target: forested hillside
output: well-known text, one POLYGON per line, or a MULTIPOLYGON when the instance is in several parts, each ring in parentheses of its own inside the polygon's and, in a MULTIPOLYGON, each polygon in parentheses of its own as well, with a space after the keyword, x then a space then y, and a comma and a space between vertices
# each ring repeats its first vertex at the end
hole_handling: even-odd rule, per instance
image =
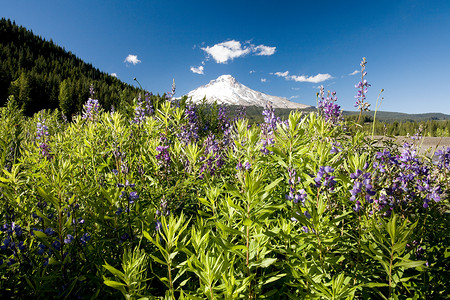
POLYGON ((138 89, 122 82, 118 79, 104 72, 83 61, 70 52, 52 42, 35 35, 24 27, 16 25, 15 22, 1 18, 0 23, 0 106, 4 106, 9 95, 14 95, 17 102, 24 110, 27 115, 31 115, 35 112, 45 108, 60 108, 67 117, 79 112, 89 96, 89 86, 93 83, 96 93, 95 95, 104 109, 110 109, 113 105, 116 109, 124 106, 136 96, 138 89))

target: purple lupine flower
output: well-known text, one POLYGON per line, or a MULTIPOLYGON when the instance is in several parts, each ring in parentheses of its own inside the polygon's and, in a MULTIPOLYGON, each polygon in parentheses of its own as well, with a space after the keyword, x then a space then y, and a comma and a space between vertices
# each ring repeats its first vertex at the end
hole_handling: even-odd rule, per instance
POLYGON ((50 159, 53 157, 52 156, 49 152, 50 149, 48 143, 48 137, 49 135, 48 128, 45 124, 46 120, 42 118, 42 114, 40 114, 38 119, 37 126, 36 139, 39 140, 38 145, 40 149, 41 155, 45 158, 50 159))
POLYGON ((156 151, 159 152, 155 157, 158 161, 158 164, 163 167, 163 169, 167 172, 169 172, 169 168, 171 161, 171 159, 169 151, 168 152, 169 146, 161 145, 156 147, 156 151))
MULTIPOLYGON (((216 139, 214 134, 210 133, 203 143, 205 150, 206 157, 204 156, 200 157, 200 161, 203 163, 199 171, 200 175, 198 176, 203 179, 205 171, 209 171, 210 175, 214 176, 215 172, 224 164, 225 158, 222 153, 222 149, 219 143, 216 139)), ((238 165, 236 168, 238 169, 238 165)))
POLYGON ((135 200, 139 199, 139 194, 138 196, 137 192, 133 191, 131 192, 130 192, 128 197, 130 205, 131 204, 133 204, 135 200))
POLYGON ((43 244, 39 244, 38 246, 39 248, 37 252, 40 256, 41 255, 45 252, 46 246, 43 244))
POLYGON ((160 231, 162 228, 162 223, 158 220, 156 220, 155 225, 155 229, 156 231, 160 231))
POLYGON ((94 95, 95 94, 93 85, 91 83, 90 90, 90 97, 84 105, 83 108, 83 113, 82 117, 83 119, 87 119, 93 121, 97 120, 98 116, 100 112, 100 107, 99 102, 97 99, 93 99, 94 95))
POLYGON ((319 115, 323 116, 327 122, 335 125, 339 124, 343 121, 342 112, 339 105, 336 104, 337 99, 336 92, 329 93, 325 99, 324 93, 324 89, 321 85, 319 94, 321 99, 318 102, 318 107, 319 115))
POLYGON ((168 92, 166 96, 166 100, 168 101, 172 101, 172 99, 175 94, 176 87, 175 82, 175 81, 173 78, 172 88, 171 92, 168 92))
POLYGON ((59 251, 61 246, 61 242, 60 244, 59 240, 55 240, 52 244, 52 246, 55 250, 59 251))
POLYGON ((264 117, 264 124, 260 124, 264 134, 268 135, 272 135, 274 131, 275 131, 277 127, 277 123, 278 123, 282 122, 280 118, 275 116, 275 112, 270 102, 268 102, 265 108, 262 113, 264 117))
POLYGON ((435 152, 436 159, 436 163, 439 169, 445 169, 450 170, 450 147, 449 147, 446 149, 439 150, 435 152))
POLYGON ((273 152, 268 150, 266 147, 275 144, 275 142, 273 138, 269 138, 265 139, 261 139, 262 148, 259 150, 265 155, 272 154, 273 152))
POLYGON ((68 234, 66 239, 64 239, 64 243, 66 244, 70 244, 74 239, 74 237, 70 234, 68 234))
POLYGON ((145 115, 150 116, 154 114, 154 109, 151 100, 151 96, 153 96, 153 94, 151 93, 146 93, 145 98, 145 115))
POLYGON ((287 200, 293 200, 293 202, 297 204, 297 203, 301 202, 302 204, 306 201, 307 195, 304 189, 297 189, 297 184, 300 183, 300 177, 297 177, 296 169, 292 168, 288 168, 289 180, 288 179, 289 187, 289 193, 285 196, 287 200))
POLYGON ((185 111, 184 115, 187 120, 187 124, 182 125, 180 131, 177 135, 177 137, 187 145, 188 143, 198 141, 199 137, 198 133, 199 129, 198 119, 197 112, 197 107, 194 105, 187 105, 185 109, 185 111))
POLYGON ((368 89, 370 85, 364 78, 367 74, 367 72, 365 72, 365 67, 367 63, 366 59, 364 56, 363 59, 360 65, 361 65, 361 81, 354 87, 358 89, 357 95, 354 97, 357 99, 355 105, 360 111, 368 111, 370 106, 370 104, 366 102, 366 96, 368 89))
POLYGON ((341 146, 342 147, 340 143, 337 142, 332 144, 332 149, 330 150, 330 154, 336 154, 342 151, 342 150, 341 146))
POLYGON ((20 241, 18 245, 19 250, 23 251, 24 250, 26 249, 26 246, 23 241, 20 241))
POLYGON ((329 166, 321 166, 314 180, 316 184, 316 187, 320 187, 322 186, 330 189, 331 191, 334 190, 335 181, 334 178, 336 178, 330 174, 334 172, 334 168, 333 168, 329 166))
POLYGON ((234 123, 235 121, 245 119, 246 115, 246 108, 245 106, 241 106, 236 109, 236 116, 233 120, 234 123))
POLYGON ((87 244, 86 243, 91 239, 91 237, 88 233, 84 233, 80 239, 80 243, 81 242, 83 246, 87 244))
POLYGON ((45 229, 44 233, 48 235, 52 235, 56 232, 51 228, 49 227, 45 229))
POLYGON ((362 204, 358 197, 359 195, 363 195, 365 200, 369 203, 373 203, 376 199, 372 198, 376 193, 373 186, 372 181, 372 175, 370 172, 364 173, 358 169, 355 173, 351 173, 350 178, 354 180, 353 187, 350 191, 351 194, 350 201, 355 201, 356 199, 354 210, 358 213, 361 208, 362 204))
POLYGON ((145 120, 145 109, 143 106, 144 104, 141 98, 141 97, 140 93, 137 100, 137 103, 134 109, 134 118, 131 122, 139 125, 142 124, 145 120))

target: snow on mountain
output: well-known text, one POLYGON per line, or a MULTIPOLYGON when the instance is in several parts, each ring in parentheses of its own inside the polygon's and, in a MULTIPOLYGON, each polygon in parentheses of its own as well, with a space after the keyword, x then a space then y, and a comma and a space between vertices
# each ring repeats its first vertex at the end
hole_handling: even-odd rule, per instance
POLYGON ((237 105, 246 106, 259 106, 263 107, 266 106, 267 102, 270 102, 274 108, 282 108, 303 109, 311 106, 308 105, 292 102, 284 98, 265 94, 251 89, 238 82, 235 78, 230 75, 223 75, 205 85, 200 87, 188 93, 187 96, 193 103, 198 103, 202 101, 205 96, 207 101, 209 104, 215 101, 219 104, 237 105))

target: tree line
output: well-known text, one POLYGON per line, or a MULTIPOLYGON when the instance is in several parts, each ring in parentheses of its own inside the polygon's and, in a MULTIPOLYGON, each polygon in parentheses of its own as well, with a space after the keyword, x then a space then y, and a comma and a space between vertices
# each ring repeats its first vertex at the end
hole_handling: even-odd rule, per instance
MULTIPOLYGON (((69 118, 74 114, 80 112, 83 105, 89 97, 89 86, 93 85, 96 93, 95 97, 104 109, 126 109, 137 95, 145 92, 131 86, 83 61, 70 52, 55 44, 52 40, 48 41, 10 20, 3 17, 0 21, 0 106, 4 106, 9 96, 13 95, 17 103, 26 115, 30 116, 34 113, 43 109, 52 109, 59 108, 69 118)), ((158 99, 164 97, 157 95, 158 99)))

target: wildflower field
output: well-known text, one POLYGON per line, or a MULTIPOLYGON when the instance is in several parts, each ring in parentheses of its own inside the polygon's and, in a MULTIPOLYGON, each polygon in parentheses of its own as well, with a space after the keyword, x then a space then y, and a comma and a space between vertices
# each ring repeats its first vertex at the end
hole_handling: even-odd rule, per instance
MULTIPOLYGON (((401 146, 388 142, 383 143, 367 138, 365 133, 354 129, 358 125, 343 121, 334 94, 319 93, 318 112, 304 114, 293 111, 287 120, 278 120, 269 104, 264 112, 264 123, 250 125, 243 113, 230 120, 224 107, 198 106, 169 98, 164 103, 152 103, 148 96, 136 100, 133 114, 104 111, 92 92, 82 114, 67 123, 57 111, 42 111, 30 119, 23 116, 12 100, 0 110, 0 246, 0 294, 1 298, 120 299, 384 299, 443 299, 450 295, 448 282, 450 266, 449 237, 450 148, 437 150, 430 156, 418 155, 419 135, 401 146)), ((357 85, 359 109, 365 109, 367 86, 364 79, 357 85)))

